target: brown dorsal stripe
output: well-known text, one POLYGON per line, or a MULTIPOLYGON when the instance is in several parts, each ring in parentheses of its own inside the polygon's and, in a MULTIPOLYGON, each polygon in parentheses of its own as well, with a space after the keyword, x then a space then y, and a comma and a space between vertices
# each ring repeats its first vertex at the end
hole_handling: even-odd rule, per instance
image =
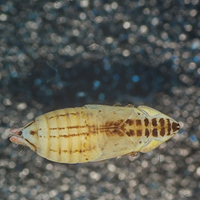
POLYGON ((145 132, 145 136, 148 137, 149 137, 150 133, 148 129, 146 127, 145 132))
POLYGON ((152 134, 153 137, 158 137, 158 133, 157 129, 153 129, 152 134))
POLYGON ((140 126, 142 124, 141 121, 142 120, 137 119, 136 122, 136 126, 140 126))
POLYGON ((168 135, 172 134, 171 133, 171 124, 169 119, 167 119, 168 124, 167 122, 168 128, 168 135))
POLYGON ((142 130, 137 130, 137 136, 142 136, 142 130))
POLYGON ((165 136, 165 128, 161 128, 160 134, 162 137, 165 136))
POLYGON ((66 127, 57 127, 55 128, 49 128, 49 130, 63 130, 67 128, 70 128, 68 127, 64 128, 66 127))
POLYGON ((163 118, 160 118, 159 120, 161 127, 164 127, 165 122, 163 118))
POLYGON ((146 117, 144 120, 146 128, 149 124, 149 121, 146 117))
POLYGON ((157 122, 156 118, 153 118, 152 120, 152 124, 153 126, 157 126, 157 122))

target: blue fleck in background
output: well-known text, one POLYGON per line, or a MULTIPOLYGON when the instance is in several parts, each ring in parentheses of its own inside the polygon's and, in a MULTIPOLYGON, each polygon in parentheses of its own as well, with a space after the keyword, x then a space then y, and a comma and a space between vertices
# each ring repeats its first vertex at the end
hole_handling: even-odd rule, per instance
POLYGON ((199 146, 200 132, 200 0, 161 1, 151 0, 126 0, 122 1, 92 0, 60 0, 56 1, 36 0, 0 0, 0 7, 0 198, 4 200, 57 200, 61 199, 68 200, 160 200, 194 200, 199 199, 200 193, 199 185, 200 181, 200 151, 199 146), (140 154, 134 158, 127 156, 120 159, 112 159, 101 162, 71 165, 55 163, 42 158, 27 148, 11 143, 8 138, 10 134, 9 128, 20 127, 32 120, 37 116, 52 110, 67 107, 82 106, 86 104, 102 104, 113 105, 116 101, 124 105, 130 104, 137 105, 144 104, 155 108, 179 121, 182 127, 180 132, 170 140, 151 152, 144 154, 140 154))

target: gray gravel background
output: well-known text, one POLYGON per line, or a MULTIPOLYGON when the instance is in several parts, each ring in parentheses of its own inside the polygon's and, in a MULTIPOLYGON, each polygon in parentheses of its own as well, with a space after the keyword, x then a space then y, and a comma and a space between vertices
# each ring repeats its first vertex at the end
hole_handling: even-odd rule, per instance
POLYGON ((128 199, 137 200, 194 200, 199 199, 200 193, 200 152, 199 148, 200 132, 200 25, 200 4, 198 0, 163 1, 149 0, 130 1, 82 0, 77 1, 61 0, 56 1, 36 0, 27 1, 23 0, 0 0, 0 7, 0 199, 11 200, 46 200, 50 199, 79 200, 97 199, 102 200, 124 200, 128 199), (12 144, 8 139, 10 127, 20 127, 33 119, 37 116, 51 110, 67 107, 81 106, 85 104, 94 103, 113 105, 116 101, 125 105, 130 103, 135 105, 144 104, 155 108, 169 115, 181 123, 182 128, 180 132, 169 141, 155 150, 146 154, 139 154, 135 159, 127 156, 120 159, 112 159, 102 162, 71 165, 54 163, 40 157, 28 149, 12 144))

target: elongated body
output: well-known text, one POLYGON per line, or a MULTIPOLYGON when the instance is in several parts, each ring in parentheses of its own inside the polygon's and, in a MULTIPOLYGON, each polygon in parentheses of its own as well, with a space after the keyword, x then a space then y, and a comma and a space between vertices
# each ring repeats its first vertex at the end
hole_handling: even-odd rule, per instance
POLYGON ((63 163, 80 163, 98 161, 129 154, 135 155, 138 151, 144 153, 150 151, 169 139, 177 133, 180 128, 179 124, 171 118, 152 108, 145 106, 140 106, 136 108, 130 105, 126 107, 116 106, 90 105, 86 105, 82 107, 62 109, 50 112, 40 116, 22 128, 12 129, 11 132, 16 133, 10 139, 12 142, 27 146, 29 147, 39 155, 52 161, 63 163))

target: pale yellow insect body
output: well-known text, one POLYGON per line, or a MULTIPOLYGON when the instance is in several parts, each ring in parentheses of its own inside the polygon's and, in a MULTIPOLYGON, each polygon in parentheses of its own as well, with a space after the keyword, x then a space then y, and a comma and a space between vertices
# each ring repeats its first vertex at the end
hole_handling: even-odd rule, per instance
POLYGON ((178 123, 171 118, 152 108, 145 106, 140 106, 136 108, 132 106, 123 107, 119 106, 89 105, 86 105, 82 107, 62 109, 50 112, 40 116, 22 128, 10 130, 16 134, 10 138, 12 142, 27 146, 29 147, 39 155, 52 161, 63 163, 79 163, 99 161, 128 154, 136 155, 138 151, 144 153, 150 151, 169 139, 177 133, 180 127, 178 123))

